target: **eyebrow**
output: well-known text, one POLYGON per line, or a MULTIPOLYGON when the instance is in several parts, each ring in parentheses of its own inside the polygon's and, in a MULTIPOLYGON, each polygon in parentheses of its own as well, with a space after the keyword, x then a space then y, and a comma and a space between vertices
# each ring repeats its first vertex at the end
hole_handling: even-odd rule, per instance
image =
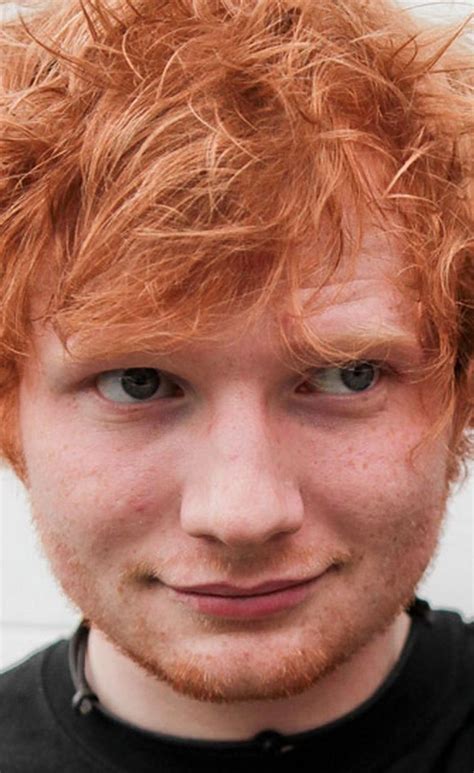
MULTIPOLYGON (((362 325, 342 331, 338 330, 321 332, 306 325, 307 337, 302 332, 294 331, 294 335, 284 335, 280 344, 280 352, 286 365, 293 370, 300 371, 305 367, 313 368, 321 366, 346 364, 351 361, 362 360, 386 360, 392 357, 397 359, 402 367, 409 369, 420 367, 425 352, 415 334, 400 327, 381 323, 375 327, 362 325)), ((138 363, 142 355, 149 363, 156 362, 155 367, 159 367, 159 360, 163 362, 163 369, 172 372, 173 366, 169 359, 173 360, 174 355, 151 346, 144 350, 112 352, 109 342, 108 351, 100 352, 96 350, 90 357, 84 352, 82 357, 59 363, 60 371, 88 369, 92 364, 106 368, 113 362, 124 360, 132 354, 138 363)))
POLYGON ((423 346, 415 334, 401 328, 389 325, 379 325, 375 328, 361 327, 343 332, 325 333, 309 330, 309 337, 303 339, 299 336, 286 338, 286 345, 291 354, 299 361, 311 363, 320 358, 338 361, 373 357, 386 358, 396 356, 416 364, 420 362, 424 353, 423 346))

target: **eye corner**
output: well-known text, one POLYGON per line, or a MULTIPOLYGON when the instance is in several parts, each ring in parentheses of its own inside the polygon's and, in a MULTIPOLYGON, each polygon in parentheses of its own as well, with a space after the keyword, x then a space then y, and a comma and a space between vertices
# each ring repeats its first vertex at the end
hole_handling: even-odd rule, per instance
POLYGON ((314 389, 308 389, 306 393, 339 398, 359 397, 372 391, 387 370, 386 366, 375 360, 366 359, 354 360, 343 363, 321 365, 302 374, 305 379, 304 383, 299 385, 300 389, 306 385, 313 384, 314 389))
POLYGON ((128 404, 128 406, 145 404, 170 395, 158 395, 161 386, 169 387, 169 380, 159 369, 147 366, 132 366, 134 367, 107 370, 97 374, 94 380, 96 389, 102 397, 112 403, 128 404))

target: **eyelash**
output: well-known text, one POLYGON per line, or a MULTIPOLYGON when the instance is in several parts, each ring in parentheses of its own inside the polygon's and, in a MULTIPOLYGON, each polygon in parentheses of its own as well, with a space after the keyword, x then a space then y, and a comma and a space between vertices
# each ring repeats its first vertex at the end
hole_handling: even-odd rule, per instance
MULTIPOLYGON (((335 369, 342 371, 357 366, 365 364, 370 365, 376 370, 377 378, 374 385, 360 391, 336 393, 322 390, 315 387, 302 394, 309 398, 317 396, 333 400, 342 399, 346 402, 351 398, 360 399, 361 395, 366 395, 375 391, 380 382, 384 380, 387 375, 397 375, 396 369, 386 361, 363 359, 365 360, 353 360, 343 364, 319 366, 300 374, 306 380, 299 382, 297 389, 310 383, 312 378, 315 384, 318 373, 335 369)), ((115 368, 95 375, 89 383, 99 397, 107 403, 109 408, 122 413, 129 411, 136 412, 154 403, 172 400, 176 400, 176 395, 166 396, 159 398, 150 398, 146 400, 133 402, 113 400, 100 393, 97 384, 99 378, 114 372, 115 368)), ((157 372, 166 379, 177 389, 182 393, 177 396, 181 398, 186 390, 183 382, 165 371, 161 371, 156 367, 157 372)), ((116 370, 129 370, 128 367, 116 370)))
POLYGON ((373 367, 375 371, 376 379, 375 383, 366 389, 350 392, 333 393, 318 388, 316 383, 313 390, 308 392, 309 396, 319 395, 324 397, 333 399, 342 398, 346 400, 351 397, 358 398, 363 394, 372 393, 377 388, 378 384, 388 376, 398 375, 396 369, 385 361, 371 360, 365 359, 363 360, 353 360, 343 364, 325 366, 312 369, 304 374, 305 380, 299 386, 303 386, 307 383, 311 382, 312 377, 315 383, 319 373, 332 370, 346 371, 362 365, 368 365, 373 367))

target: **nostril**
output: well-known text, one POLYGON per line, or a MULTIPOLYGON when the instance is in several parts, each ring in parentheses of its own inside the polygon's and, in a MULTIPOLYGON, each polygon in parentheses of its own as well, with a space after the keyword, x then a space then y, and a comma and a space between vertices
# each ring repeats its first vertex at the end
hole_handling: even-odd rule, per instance
POLYGON ((180 512, 181 528, 191 536, 236 547, 262 544, 277 537, 295 533, 301 528, 304 518, 304 505, 299 488, 283 476, 277 477, 274 467, 269 464, 266 468, 260 465, 258 470, 249 470, 249 465, 237 471, 219 464, 207 470, 200 480, 189 483, 181 499, 180 512))

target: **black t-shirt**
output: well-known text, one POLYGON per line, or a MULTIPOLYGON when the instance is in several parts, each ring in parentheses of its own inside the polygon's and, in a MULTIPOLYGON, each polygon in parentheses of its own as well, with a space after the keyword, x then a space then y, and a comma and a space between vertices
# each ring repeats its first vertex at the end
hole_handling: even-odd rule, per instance
POLYGON ((7 773, 166 773, 203 770, 207 773, 249 773, 252 766, 260 770, 325 773, 474 773, 474 623, 465 623, 455 612, 431 611, 424 602, 417 602, 410 611, 412 622, 410 634, 399 662, 377 692, 355 711, 319 729, 294 735, 282 736, 269 730, 246 742, 199 742, 142 731, 105 715, 98 708, 83 716, 72 708, 72 698, 75 691, 68 665, 68 641, 58 642, 0 676, 0 773, 7 773))

